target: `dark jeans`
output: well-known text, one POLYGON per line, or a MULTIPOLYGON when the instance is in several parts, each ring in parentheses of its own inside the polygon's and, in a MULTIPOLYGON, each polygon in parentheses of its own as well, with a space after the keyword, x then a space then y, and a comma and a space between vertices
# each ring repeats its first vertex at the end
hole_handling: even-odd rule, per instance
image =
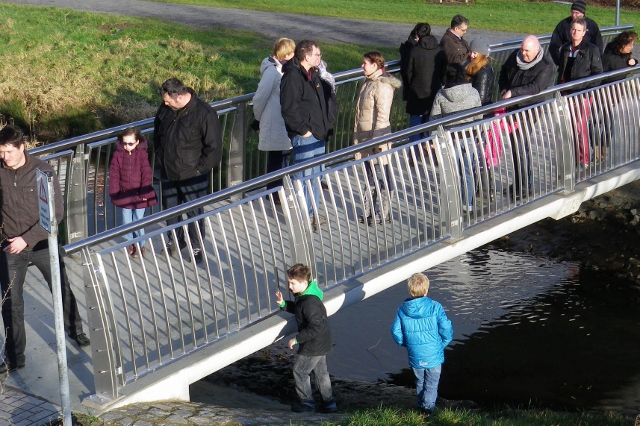
POLYGON ((293 366, 293 373, 295 381, 295 386, 298 397, 302 403, 314 404, 310 379, 310 374, 313 370, 315 377, 316 387, 320 392, 323 402, 328 403, 333 400, 331 384, 326 362, 326 356, 311 356, 299 355, 293 366))
MULTIPOLYGON (((290 150, 284 151, 267 151, 267 166, 266 173, 277 171, 289 165, 290 157, 290 150)), ((267 183, 267 189, 272 189, 283 185, 283 180, 278 178, 278 180, 267 183)))
MULTIPOLYGON (((178 181, 162 180, 162 188, 163 192, 162 201, 163 209, 165 210, 202 197, 208 194, 208 178, 209 174, 207 173, 189 179, 178 181)), ((193 248, 201 248, 196 228, 195 221, 188 224, 188 233, 193 248)), ((183 227, 179 227, 175 229, 178 244, 182 245, 185 241, 183 227)), ((192 218, 204 213, 203 207, 186 212, 187 218, 192 218)), ((177 216, 167 220, 167 225, 170 226, 183 221, 182 215, 177 216)), ((205 236, 205 224, 203 219, 198 221, 200 231, 203 241, 205 236)), ((169 232, 169 240, 173 240, 170 232, 169 232)))
MULTIPOLYGON (((26 335, 24 321, 24 308, 23 289, 28 266, 31 262, 36 266, 43 276, 51 291, 52 285, 49 251, 46 239, 37 244, 34 251, 23 251, 18 254, 8 254, 3 251, 0 252, 0 279, 2 294, 7 296, 2 306, 2 316, 6 333, 5 357, 8 363, 16 365, 23 364, 25 360, 26 335)), ((64 261, 60 255, 60 267, 61 287, 63 306, 64 330, 70 337, 74 338, 78 335, 83 333, 82 322, 78 309, 76 299, 70 287, 64 261)))

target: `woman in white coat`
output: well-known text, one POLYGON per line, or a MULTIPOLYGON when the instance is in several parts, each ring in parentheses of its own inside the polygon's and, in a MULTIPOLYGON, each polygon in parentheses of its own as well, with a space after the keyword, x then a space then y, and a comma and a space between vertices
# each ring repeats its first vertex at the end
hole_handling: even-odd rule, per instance
MULTIPOLYGON (((286 38, 280 38, 274 45, 272 56, 265 58, 262 62, 260 69, 262 76, 253 99, 253 108, 255 119, 259 121, 259 142, 258 149, 267 152, 267 173, 273 172, 289 165, 289 156, 291 148, 291 142, 288 136, 281 111, 280 98, 280 82, 283 74, 282 65, 294 56, 295 44, 293 40, 286 38)), ((271 189, 282 185, 282 180, 269 182, 266 189, 271 189)), ((275 201, 279 205, 279 198, 275 197, 275 201)))
MULTIPOLYGON (((366 79, 361 89, 356 105, 354 135, 354 145, 391 133, 390 115, 395 89, 400 88, 402 83, 384 70, 385 60, 379 52, 373 51, 364 54, 362 66, 366 79)), ((370 226, 376 223, 391 222, 390 199, 393 188, 387 156, 365 162, 368 185, 363 189, 364 207, 364 214, 358 218, 361 223, 367 222, 370 226), (379 163, 382 167, 377 171, 374 166, 379 163)), ((389 149, 389 144, 381 144, 370 150, 362 151, 356 155, 356 160, 389 149)))

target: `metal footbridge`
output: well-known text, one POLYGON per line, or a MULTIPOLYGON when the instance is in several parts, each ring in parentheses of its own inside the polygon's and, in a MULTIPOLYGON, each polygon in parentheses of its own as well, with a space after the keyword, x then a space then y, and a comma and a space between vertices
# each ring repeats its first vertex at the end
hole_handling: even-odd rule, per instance
MULTIPOLYGON (((189 384, 295 331, 294 318, 280 313, 273 295, 276 290, 287 291, 285 270, 297 261, 309 264, 325 293, 325 303, 330 314, 379 292, 417 273, 547 217, 558 219, 576 211, 582 202, 640 178, 640 69, 636 67, 607 74, 622 80, 602 85, 602 77, 584 79, 596 87, 566 96, 562 94, 576 83, 555 86, 537 96, 535 105, 518 110, 522 97, 454 115, 408 129, 400 100, 394 104, 394 133, 357 146, 351 146, 353 106, 363 79, 358 70, 337 74, 341 114, 329 154, 315 160, 261 176, 265 162, 256 149, 256 136, 248 129, 251 95, 214 103, 224 125, 225 153, 222 165, 211 174, 212 194, 193 202, 155 213, 127 226, 118 226, 108 200, 108 163, 116 135, 125 126, 33 150, 56 166, 65 187, 67 242, 63 249, 76 291, 84 291, 86 315, 92 340, 90 355, 74 349, 70 355, 72 406, 81 403, 99 411, 137 402, 164 399, 189 399, 189 384), (205 226, 204 261, 197 264, 189 247, 170 257, 165 249, 169 234, 189 224, 189 219, 167 228, 166 220, 198 207, 204 207, 205 214, 190 220, 205 226), (354 154, 382 143, 390 142, 393 149, 376 155, 388 159, 389 169, 377 168, 378 179, 366 179, 366 160, 354 160, 354 154), (389 200, 389 221, 369 224, 358 221, 366 199, 389 200), (321 203, 312 206, 314 216, 327 218, 326 226, 312 227, 302 192, 303 187, 321 192, 321 203), (147 234, 131 242, 148 248, 145 257, 130 258, 123 235, 143 226, 147 234), (302 180, 291 179, 292 173, 315 164, 325 164, 325 171, 302 180), (583 147, 605 154, 581 167, 577 160, 583 147), (283 178, 284 186, 266 191, 266 183, 283 178), (503 105, 512 112, 494 118, 493 111, 503 105), (469 191, 475 195, 470 209, 461 195, 469 191), (454 122, 472 116, 475 121, 457 127, 454 122), (409 137, 420 133, 421 140, 409 143, 409 137), (520 180, 513 180, 518 167, 520 180)), ((516 40, 492 46, 496 69, 521 42, 516 40)), ((13 375, 5 383, 38 393, 38 380, 13 375)), ((151 132, 152 119, 133 123, 151 132)), ((624 27, 603 30, 607 40, 624 27)), ((48 306, 46 294, 34 296, 44 307, 48 306)), ((39 354, 31 354, 28 363, 42 362, 39 354)), ((47 333, 38 333, 46 341, 47 333)))

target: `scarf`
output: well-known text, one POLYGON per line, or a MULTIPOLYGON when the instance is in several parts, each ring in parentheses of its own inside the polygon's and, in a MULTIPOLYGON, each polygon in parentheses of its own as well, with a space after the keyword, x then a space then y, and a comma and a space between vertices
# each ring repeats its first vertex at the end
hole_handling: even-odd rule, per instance
POLYGON ((527 70, 533 67, 541 61, 544 55, 544 50, 542 46, 540 47, 540 51, 538 54, 535 59, 528 63, 523 60, 521 56, 521 52, 519 50, 516 57, 517 67, 522 70, 527 70))

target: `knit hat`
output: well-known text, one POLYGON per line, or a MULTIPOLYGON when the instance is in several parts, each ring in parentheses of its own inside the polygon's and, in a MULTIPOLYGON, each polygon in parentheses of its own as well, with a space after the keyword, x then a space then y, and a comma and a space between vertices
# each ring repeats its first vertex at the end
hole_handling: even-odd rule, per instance
POLYGON ((485 55, 485 56, 489 54, 489 42, 487 38, 483 36, 480 36, 473 39, 470 44, 469 50, 485 55))
POLYGON ((577 0, 573 2, 571 8, 572 12, 574 10, 580 12, 584 14, 586 11, 586 2, 583 0, 577 0))

